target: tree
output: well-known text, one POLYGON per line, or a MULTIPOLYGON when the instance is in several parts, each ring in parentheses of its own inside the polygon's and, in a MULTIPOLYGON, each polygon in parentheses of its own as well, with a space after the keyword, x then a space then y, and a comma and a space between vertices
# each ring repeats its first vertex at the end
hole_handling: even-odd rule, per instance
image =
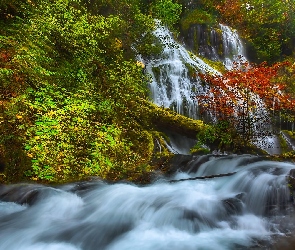
POLYGON ((173 3, 173 1, 171 0, 155 0, 153 4, 152 2, 151 9, 152 15, 156 18, 160 19, 164 24, 171 28, 179 21, 180 15, 182 11, 182 5, 177 3, 173 3))
POLYGON ((252 57, 257 61, 261 62, 263 61, 274 62, 282 58, 282 55, 291 55, 294 49, 292 43, 295 37, 294 30, 295 26, 294 11, 294 0, 290 1, 272 0, 267 1, 261 0, 224 0, 222 1, 216 1, 216 8, 219 12, 223 22, 237 29, 242 36, 248 40, 254 49, 256 55, 252 57))
POLYGON ((245 62, 235 66, 233 70, 229 71, 222 76, 208 75, 201 75, 201 78, 210 84, 210 90, 208 93, 198 97, 202 108, 203 112, 209 112, 212 119, 216 121, 223 120, 229 120, 240 133, 245 141, 250 141, 256 136, 264 136, 271 132, 274 118, 280 112, 293 112, 295 101, 291 96, 284 91, 287 86, 285 83, 277 82, 279 72, 287 63, 277 63, 268 67, 264 62, 258 66, 245 62))

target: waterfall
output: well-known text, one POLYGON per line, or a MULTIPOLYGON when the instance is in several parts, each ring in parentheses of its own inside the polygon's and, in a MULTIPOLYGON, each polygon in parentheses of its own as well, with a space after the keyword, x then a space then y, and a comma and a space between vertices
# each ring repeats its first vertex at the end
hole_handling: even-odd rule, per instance
MULTIPOLYGON (((157 28, 154 34, 158 37, 164 48, 160 58, 153 59, 145 63, 147 72, 151 75, 152 81, 150 86, 151 92, 151 97, 154 103, 160 106, 174 110, 179 113, 195 119, 199 119, 198 110, 198 105, 197 96, 208 91, 208 86, 203 84, 199 78, 197 73, 208 73, 220 75, 218 71, 214 69, 198 57, 189 52, 185 47, 174 40, 171 32, 157 21, 157 28)), ((241 58, 245 58, 243 45, 237 33, 226 26, 220 24, 220 28, 222 35, 223 50, 222 55, 218 55, 218 42, 214 42, 218 33, 214 30, 211 30, 210 34, 212 45, 210 48, 210 55, 214 55, 212 60, 222 60, 227 69, 232 68, 233 62, 241 58)), ((204 44, 203 40, 201 43, 204 44)))
POLYGON ((222 32, 223 54, 223 62, 226 68, 229 70, 233 68, 234 62, 237 62, 246 61, 246 58, 244 48, 241 40, 237 32, 230 29, 230 27, 220 24, 219 25, 222 32))
POLYGON ((214 74, 219 74, 219 72, 214 69, 204 62, 204 61, 190 53, 181 45, 174 40, 169 30, 158 22, 158 27, 154 33, 160 40, 164 47, 163 53, 162 53, 160 58, 151 60, 146 63, 146 70, 152 77, 152 81, 150 86, 152 99, 158 106, 169 108, 179 113, 195 119, 198 119, 198 104, 196 96, 205 92, 208 88, 207 86, 203 86, 197 74, 199 72, 206 73, 210 72, 214 74))
POLYGON ((232 69, 234 62, 246 60, 246 55, 243 43, 237 32, 226 25, 220 24, 213 26, 202 24, 196 24, 190 26, 189 30, 182 34, 186 47, 190 50, 204 58, 207 58, 213 61, 218 61, 222 62, 227 69, 232 69))
MULTIPOLYGON (((178 113, 194 119, 200 119, 198 107, 199 107, 198 96, 209 92, 209 87, 206 83, 202 83, 198 75, 200 73, 208 73, 218 75, 221 74, 198 57, 189 52, 185 47, 175 41, 172 35, 167 28, 163 26, 157 20, 157 28, 154 34, 158 37, 164 48, 160 58, 153 59, 145 63, 147 72, 151 75, 152 79, 150 87, 152 100, 159 106, 170 108, 178 113)), ((221 32, 221 36, 214 28, 209 29, 202 26, 198 25, 196 30, 199 44, 198 46, 200 55, 209 57, 209 59, 223 62, 225 68, 229 70, 233 68, 235 63, 245 62, 246 58, 243 44, 237 32, 225 25, 219 24, 218 28, 221 32)), ((278 153, 280 149, 274 148, 278 143, 278 139, 274 136, 259 136, 266 132, 271 130, 269 121, 265 121, 268 113, 262 100, 255 93, 250 93, 251 99, 257 108, 249 116, 255 117, 252 130, 257 138, 252 142, 259 147, 266 150, 270 153, 278 153)), ((241 96, 238 90, 233 89, 232 92, 236 92, 236 96, 241 96)), ((238 111, 242 107, 239 103, 235 108, 238 111)), ((211 114, 211 118, 214 122, 214 114, 211 114)))
POLYGON ((200 249, 213 250, 220 249, 225 250, 238 249, 261 248, 265 249, 275 243, 277 237, 282 237, 286 234, 291 234, 295 230, 294 211, 293 205, 289 201, 289 193, 285 176, 295 164, 265 161, 258 157, 248 155, 218 157, 211 155, 207 155, 194 158, 184 166, 185 172, 178 171, 169 177, 162 177, 155 183, 145 186, 123 183, 109 184, 99 180, 88 182, 81 182, 55 187, 27 184, 0 186, 0 249, 11 250, 39 250, 43 249, 62 250, 138 250, 187 250, 200 249), (191 180, 174 182, 170 180, 225 173, 236 172, 230 176, 200 180, 191 180))

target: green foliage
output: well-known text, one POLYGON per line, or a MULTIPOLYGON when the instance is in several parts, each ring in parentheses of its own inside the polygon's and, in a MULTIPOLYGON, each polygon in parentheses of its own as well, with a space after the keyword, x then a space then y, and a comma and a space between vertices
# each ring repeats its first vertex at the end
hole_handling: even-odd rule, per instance
MULTIPOLYGON (((153 19, 141 13, 136 1, 97 1, 97 5, 90 10, 82 0, 53 1, 45 0, 25 2, 28 8, 20 8, 15 5, 20 15, 3 21, 12 23, 0 29, 0 83, 1 93, 0 156, 7 164, 5 172, 7 182, 28 179, 50 182, 60 182, 81 179, 91 175, 95 175, 112 179, 128 178, 133 173, 141 173, 153 154, 153 136, 146 129, 146 124, 136 120, 131 102, 138 98, 146 98, 148 79, 144 74, 143 69, 135 60, 135 53, 151 54, 159 52, 161 48, 150 45, 156 40, 151 32, 154 27, 153 19)), ((12 4, 22 2, 15 0, 12 4)))
POLYGON ((216 20, 214 16, 206 11, 201 9, 192 9, 194 10, 190 10, 186 11, 180 21, 181 27, 183 31, 187 31, 192 24, 211 24, 216 22, 216 20))
POLYGON ((151 7, 151 11, 153 16, 154 17, 161 20, 164 24, 171 28, 179 21, 181 12, 182 12, 182 5, 177 3, 173 3, 173 1, 171 0, 156 0, 152 3, 151 7))
POLYGON ((222 120, 217 122, 217 123, 207 127, 199 132, 197 135, 197 139, 198 141, 196 145, 193 149, 193 151, 197 151, 201 149, 206 149, 207 145, 211 151, 214 150, 223 150, 221 151, 232 150, 234 147, 234 142, 237 138, 237 133, 236 131, 231 125, 228 121, 222 120))

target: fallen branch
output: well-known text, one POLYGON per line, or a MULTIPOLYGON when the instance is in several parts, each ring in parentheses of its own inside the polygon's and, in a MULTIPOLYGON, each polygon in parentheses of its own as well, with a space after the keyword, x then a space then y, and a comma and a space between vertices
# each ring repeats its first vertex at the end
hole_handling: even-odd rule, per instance
POLYGON ((220 174, 207 176, 197 177, 183 179, 175 180, 170 180, 169 183, 173 183, 182 181, 193 180, 205 179, 209 179, 219 177, 230 176, 235 174, 237 172, 230 172, 232 173, 220 174))

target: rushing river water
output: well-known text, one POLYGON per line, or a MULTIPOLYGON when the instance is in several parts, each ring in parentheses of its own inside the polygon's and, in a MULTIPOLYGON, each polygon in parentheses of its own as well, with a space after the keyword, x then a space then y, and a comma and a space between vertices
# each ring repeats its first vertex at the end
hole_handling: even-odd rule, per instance
POLYGON ((108 184, 102 181, 81 182, 57 187, 21 184, 17 185, 1 186, 0 193, 0 249, 11 250, 70 250, 74 249, 93 250, 151 250, 242 249, 268 249, 278 237, 283 238, 295 229, 294 212, 286 182, 286 176, 291 168, 295 168, 294 164, 266 161, 254 156, 245 155, 243 156, 207 156, 197 157, 191 161, 179 171, 168 178, 160 177, 154 183, 144 186, 139 186, 129 183, 108 184), (235 173, 230 176, 211 178, 199 180, 170 181, 217 174, 235 173))

